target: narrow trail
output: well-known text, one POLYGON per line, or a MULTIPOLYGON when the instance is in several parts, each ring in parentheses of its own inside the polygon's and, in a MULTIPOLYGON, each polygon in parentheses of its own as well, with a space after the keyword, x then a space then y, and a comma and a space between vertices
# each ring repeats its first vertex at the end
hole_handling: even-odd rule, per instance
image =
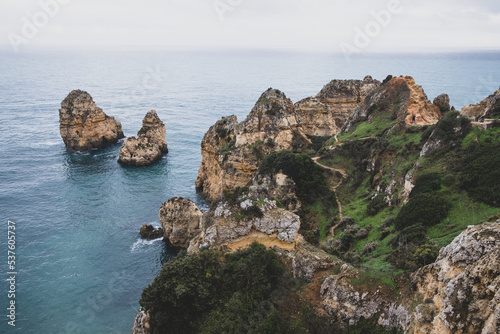
MULTIPOLYGON (((347 174, 345 170, 331 167, 325 165, 320 163, 319 161, 320 157, 315 157, 311 159, 320 167, 336 172, 339 172, 342 176, 342 178, 340 182, 336 185, 331 188, 335 195, 335 197, 339 207, 339 224, 342 219, 343 219, 342 206, 338 196, 337 189, 342 183, 345 178, 346 178, 347 174)), ((332 238, 334 235, 334 231, 338 224, 331 228, 331 232, 332 238)))

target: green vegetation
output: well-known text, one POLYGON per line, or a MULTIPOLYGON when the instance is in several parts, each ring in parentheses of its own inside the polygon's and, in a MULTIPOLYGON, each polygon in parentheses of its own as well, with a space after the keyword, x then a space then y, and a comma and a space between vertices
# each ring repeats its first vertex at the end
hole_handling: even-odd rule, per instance
POLYGON ((310 139, 312 143, 312 147, 314 151, 318 152, 325 144, 325 143, 329 141, 331 137, 319 136, 313 136, 307 135, 308 139, 310 139))
POLYGON ((470 145, 462 161, 464 167, 461 176, 461 187, 469 193, 471 197, 478 201, 483 202, 492 206, 500 207, 500 143, 494 144, 474 144, 470 145))
POLYGON ((275 305, 271 298, 273 291, 277 289, 283 276, 284 271, 275 254, 259 244, 254 243, 247 250, 222 256, 218 251, 205 250, 195 255, 180 254, 173 260, 166 263, 152 284, 145 289, 139 303, 150 312, 152 333, 233 333, 253 331, 259 333, 277 333, 281 332, 275 305))
POLYGON ((313 204, 319 199, 331 192, 326 183, 326 180, 322 168, 313 162, 309 156, 302 154, 296 154, 289 151, 282 151, 278 152, 274 152, 264 158, 260 165, 258 173, 271 175, 276 173, 281 172, 289 176, 297 184, 297 194, 301 200, 306 203, 313 204))
POLYGON ((216 130, 216 132, 219 138, 224 139, 228 134, 228 130, 226 128, 222 127, 218 127, 216 130))
MULTIPOLYGON (((352 132, 344 133, 338 136, 340 142, 351 141, 356 139, 360 139, 368 137, 377 137, 382 135, 386 131, 393 125, 397 123, 392 117, 390 113, 383 113, 373 117, 370 121, 360 123, 356 124, 356 128, 352 132)), ((373 112, 385 106, 376 105, 372 111, 373 112)))
POLYGON ((395 225, 398 230, 401 230, 407 227, 420 224, 424 226, 432 226, 437 224, 449 214, 450 204, 443 198, 437 194, 424 193, 411 197, 409 203, 403 206, 396 218, 395 225))

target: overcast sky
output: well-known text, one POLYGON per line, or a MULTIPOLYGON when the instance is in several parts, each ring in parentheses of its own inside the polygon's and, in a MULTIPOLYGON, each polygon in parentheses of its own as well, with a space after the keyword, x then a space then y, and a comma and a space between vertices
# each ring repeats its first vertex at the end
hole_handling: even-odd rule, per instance
POLYGON ((403 0, 337 0, 115 0, 0 0, 0 26, 1 44, 8 45, 13 41, 22 49, 46 45, 78 46, 95 45, 138 47, 148 46, 215 47, 295 49, 307 51, 337 51, 350 46, 367 51, 434 51, 484 49, 500 49, 500 0, 478 0, 474 1, 456 0, 429 1, 403 0), (382 24, 376 22, 373 14, 382 12, 392 16, 382 15, 382 24), (367 41, 358 35, 367 28, 370 34, 367 41), (39 26, 35 32, 27 28, 36 19, 39 26), (47 9, 42 9, 41 3, 53 4, 47 9), (55 9, 54 3, 61 4, 55 9))

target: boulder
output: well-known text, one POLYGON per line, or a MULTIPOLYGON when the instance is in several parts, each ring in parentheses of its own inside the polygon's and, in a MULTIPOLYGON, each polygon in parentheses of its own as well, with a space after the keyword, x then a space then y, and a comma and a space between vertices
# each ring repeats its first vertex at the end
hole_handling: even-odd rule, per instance
POLYGON ((149 166, 161 159, 163 154, 168 153, 167 143, 165 139, 166 129, 164 124, 158 116, 155 110, 152 110, 148 112, 143 120, 143 127, 139 130, 137 138, 131 137, 126 139, 120 151, 120 156, 118 162, 124 165, 131 166, 149 166))
POLYGON ((434 99, 433 104, 440 108, 440 109, 442 112, 446 112, 451 110, 450 101, 450 99, 448 95, 446 94, 441 94, 434 99))
POLYGON ((157 239, 163 237, 164 233, 164 232, 163 228, 156 228, 151 225, 144 224, 141 228, 140 230, 140 234, 142 238, 149 239, 157 239))
POLYGON ((195 203, 187 199, 180 197, 175 197, 164 203, 163 204, 159 212, 159 218, 164 230, 164 237, 169 240, 174 247, 184 248, 188 248, 190 242, 200 231, 200 220, 203 214, 203 212, 197 207, 195 203))
POLYGON ((115 143, 120 139, 124 137, 122 130, 121 123, 117 121, 112 117, 106 115, 101 108, 99 108, 87 92, 79 90, 73 90, 62 102, 59 112, 60 134, 67 148, 76 151, 87 151, 96 148, 101 148, 115 143))

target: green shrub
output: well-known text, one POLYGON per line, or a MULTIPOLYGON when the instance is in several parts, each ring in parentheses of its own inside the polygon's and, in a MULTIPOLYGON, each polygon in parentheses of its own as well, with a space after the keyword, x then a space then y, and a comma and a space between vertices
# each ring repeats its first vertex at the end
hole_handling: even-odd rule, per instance
POLYGON ((216 132, 218 136, 218 137, 222 139, 226 137, 228 133, 228 130, 226 128, 222 127, 218 127, 216 130, 216 132))
POLYGON ((454 111, 446 114, 436 125, 435 129, 433 133, 433 138, 447 142, 457 141, 461 140, 472 130, 472 126, 470 120, 466 116, 462 116, 458 111, 454 111))
POLYGON ((312 147, 314 151, 318 152, 323 146, 327 141, 331 139, 331 137, 327 136, 313 136, 307 135, 308 139, 310 139, 312 143, 312 147))
POLYGON ((476 200, 496 207, 500 207, 500 144, 489 144, 485 143, 480 145, 471 145, 466 152, 462 161, 463 169, 460 177, 461 187, 465 190, 476 200))
POLYGON ((248 249, 227 255, 222 260, 220 252, 206 249, 199 254, 179 256, 165 264, 153 283, 143 291, 140 303, 150 314, 151 333, 232 333, 253 331, 257 333, 276 332, 280 331, 273 303, 269 298, 283 277, 284 271, 275 253, 266 249, 263 245, 253 243, 248 249))
POLYGON ((448 212, 450 208, 450 204, 442 197, 436 194, 422 193, 411 198, 409 202, 404 206, 402 207, 395 220, 396 229, 400 230, 410 226, 420 224, 424 226, 432 226, 437 224, 448 215, 448 212))
POLYGON ((281 172, 287 175, 296 183, 297 189, 297 194, 301 200, 306 203, 313 203, 318 199, 330 192, 322 168, 316 164, 312 160, 309 156, 302 154, 296 154, 289 151, 282 151, 278 152, 274 152, 264 158, 259 168, 258 173, 271 175, 276 173, 281 172))
POLYGON ((431 193, 437 191, 441 189, 441 176, 437 173, 428 173, 420 176, 416 181, 415 186, 410 194, 410 198, 417 196, 418 194, 427 193, 431 193))
POLYGON ((425 243, 427 239, 426 233, 426 229, 420 224, 416 224, 405 228, 391 238, 389 244, 393 246, 393 248, 397 248, 403 245, 414 244, 419 245, 425 243))
POLYGON ((386 194, 378 194, 377 196, 370 200, 366 211, 367 215, 372 216, 376 215, 378 213, 388 206, 384 198, 386 194))
POLYGON ((435 245, 429 244, 423 244, 417 248, 412 256, 413 257, 413 261, 417 264, 417 266, 421 267, 434 262, 436 259, 439 253, 439 249, 435 245))

